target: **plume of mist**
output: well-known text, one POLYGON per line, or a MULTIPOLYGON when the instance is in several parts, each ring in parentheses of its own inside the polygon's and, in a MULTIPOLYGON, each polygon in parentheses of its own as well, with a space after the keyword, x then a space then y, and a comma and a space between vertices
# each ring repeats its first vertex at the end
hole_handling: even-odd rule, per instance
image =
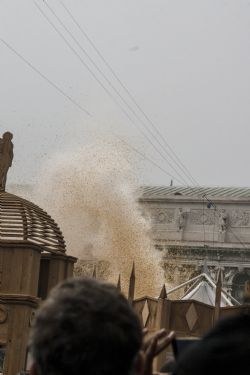
POLYGON ((160 259, 151 242, 149 234, 150 224, 141 214, 137 200, 138 184, 135 171, 125 149, 120 144, 97 142, 71 152, 55 154, 44 167, 37 178, 37 185, 34 192, 34 201, 43 207, 57 222, 62 230, 66 241, 68 254, 76 256, 80 259, 86 259, 95 258, 109 261, 111 270, 110 281, 116 281, 120 272, 122 280, 122 286, 127 291, 129 277, 133 261, 135 262, 136 274, 136 295, 151 294, 158 294, 163 282, 163 271, 159 265, 160 259))

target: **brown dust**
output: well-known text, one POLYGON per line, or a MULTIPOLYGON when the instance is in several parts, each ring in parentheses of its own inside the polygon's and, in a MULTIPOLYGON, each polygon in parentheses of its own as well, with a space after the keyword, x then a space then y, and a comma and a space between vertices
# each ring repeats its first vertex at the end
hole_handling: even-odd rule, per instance
POLYGON ((110 265, 109 270, 109 281, 116 282, 120 273, 122 289, 127 294, 128 283, 133 261, 135 262, 136 278, 136 296, 149 295, 157 297, 164 282, 163 271, 159 264, 161 259, 153 246, 150 237, 150 224, 141 214, 137 200, 138 184, 135 172, 125 150, 111 143, 98 142, 72 152, 58 154, 53 157, 39 174, 33 200, 47 211, 58 223, 65 237, 68 253, 82 259, 90 260, 94 259, 108 261, 110 265))

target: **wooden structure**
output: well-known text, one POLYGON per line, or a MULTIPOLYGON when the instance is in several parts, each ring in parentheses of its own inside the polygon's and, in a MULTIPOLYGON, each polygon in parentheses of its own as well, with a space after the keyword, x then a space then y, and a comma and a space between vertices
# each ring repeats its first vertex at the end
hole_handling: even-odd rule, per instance
MULTIPOLYGON (((215 295, 215 302, 214 306, 209 305, 195 300, 170 300, 164 284, 158 297, 146 296, 140 298, 131 300, 135 290, 135 268, 133 264, 130 281, 129 291, 133 290, 133 294, 130 291, 128 298, 139 317, 143 327, 148 329, 149 335, 164 327, 168 331, 175 331, 178 337, 191 337, 198 338, 204 335, 207 331, 213 327, 216 321, 222 317, 243 312, 250 313, 250 307, 248 304, 242 305, 221 307, 222 284, 221 275, 221 271, 219 271, 215 295)), ((156 358, 155 370, 159 371, 168 356, 172 356, 171 347, 156 358)))
POLYGON ((4 364, 0 363, 0 372, 6 375, 15 375, 26 368, 27 350, 27 343, 30 325, 35 310, 38 306, 41 299, 45 299, 50 289, 63 279, 72 276, 74 263, 76 258, 66 255, 66 248, 62 233, 53 219, 39 207, 28 201, 4 191, 0 191, 0 362, 2 357, 4 364))

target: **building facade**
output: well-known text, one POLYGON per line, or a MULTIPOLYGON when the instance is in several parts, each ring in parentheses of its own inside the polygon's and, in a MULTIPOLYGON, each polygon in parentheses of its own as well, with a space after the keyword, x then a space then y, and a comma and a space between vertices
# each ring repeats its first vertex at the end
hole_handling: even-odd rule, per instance
POLYGON ((171 288, 199 274, 205 265, 214 281, 220 268, 223 272, 223 287, 238 300, 242 302, 245 282, 250 280, 250 188, 200 188, 178 187, 143 187, 139 200, 144 215, 150 218, 152 225, 152 236, 155 246, 162 254, 162 260, 165 271, 166 282, 171 288))

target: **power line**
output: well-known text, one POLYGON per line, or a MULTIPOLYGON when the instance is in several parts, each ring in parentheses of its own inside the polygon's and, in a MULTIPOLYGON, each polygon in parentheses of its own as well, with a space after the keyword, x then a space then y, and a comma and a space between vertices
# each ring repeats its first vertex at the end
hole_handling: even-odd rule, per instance
MULTIPOLYGON (((3 39, 1 38, 0 37, 0 41, 11 51, 17 56, 27 65, 41 77, 55 89, 62 95, 66 98, 79 109, 86 114, 90 116, 90 113, 85 109, 71 97, 63 91, 63 90, 47 77, 38 69, 23 56, 13 47, 3 39)), ((165 173, 169 176, 175 179, 179 182, 182 183, 174 176, 169 173, 163 168, 158 165, 152 160, 137 150, 130 146, 131 150, 132 149, 143 157, 165 173)), ((240 239, 234 232, 231 227, 228 227, 228 228, 240 244, 247 249, 248 249, 245 245, 240 239)), ((215 209, 216 212, 217 208, 213 201, 208 198, 206 194, 203 194, 203 196, 215 209)), ((132 121, 128 114, 126 114, 128 118, 132 121)), ((125 112, 124 109, 123 112, 125 112)))
POLYGON ((62 0, 60 2, 63 7, 72 20, 84 36, 88 41, 98 55, 115 78, 130 98, 137 108, 143 115, 144 117, 150 124, 169 150, 171 151, 175 158, 168 154, 172 161, 177 164, 179 168, 193 183, 198 185, 197 181, 194 179, 190 172, 182 162, 174 151, 172 147, 168 144, 166 140, 159 131, 157 127, 149 117, 138 103, 134 97, 118 76, 111 66, 107 61, 91 39, 78 22, 73 15, 66 6, 62 0))
MULTIPOLYGON (((91 39, 78 22, 73 15, 66 6, 62 0, 60 2, 63 7, 70 17, 75 24, 88 41, 98 55, 115 78, 128 95, 133 102, 137 108, 143 115, 146 120, 151 124, 156 133, 160 136, 164 143, 172 153, 177 161, 181 165, 178 165, 174 159, 168 153, 168 155, 177 165, 182 171, 185 175, 188 178, 196 185, 201 189, 200 185, 194 178, 190 172, 182 162, 172 148, 167 142, 160 132, 156 126, 141 107, 128 89, 123 83, 115 72, 112 67, 107 61, 91 39)), ((179 182, 175 177, 171 175, 153 161, 137 150, 131 146, 129 147, 149 161, 158 168, 165 172, 169 176, 175 178, 179 182)), ((203 211, 204 209, 204 198, 209 202, 215 207, 215 214, 217 209, 214 203, 204 194, 203 197, 203 211)), ((230 226, 228 228, 237 240, 239 242, 244 246, 240 239, 234 232, 230 226)), ((81 49, 86 53, 85 51, 73 35, 68 31, 73 39, 81 49)), ((90 57, 88 56, 93 64, 98 70, 100 73, 100 70, 90 57)), ((108 79, 108 81, 117 93, 117 91, 110 82, 108 79)), ((53 10, 53 14, 58 18, 53 10)), ((205 236, 205 226, 204 228, 204 238, 205 236)), ((157 141, 158 145, 159 143, 158 139, 157 141)), ((46 2, 44 3, 48 6, 46 2)), ((117 94, 121 97, 119 93, 117 94)))
POLYGON ((17 56, 27 65, 35 72, 41 77, 55 89, 62 95, 66 98, 79 109, 83 112, 89 116, 91 116, 92 115, 70 96, 66 93, 58 86, 46 76, 37 68, 31 63, 13 47, 7 42, 4 39, 0 38, 0 41, 11 51, 17 56))
MULTIPOLYGON (((54 10, 50 7, 46 1, 43 2, 60 24, 63 28, 70 36, 80 49, 85 55, 105 80, 120 99, 133 114, 138 121, 142 124, 162 149, 168 154, 164 147, 155 136, 154 134, 145 122, 144 123, 131 106, 122 96, 116 88, 109 79, 98 66, 95 62, 74 36, 69 29, 68 29, 57 15, 54 10)), ((181 179, 183 179, 184 183, 188 185, 187 181, 184 179, 168 159, 161 153, 160 153, 158 149, 153 146, 156 150, 181 179)), ((39 9, 47 20, 51 25, 51 21, 47 17, 44 12, 43 12, 39 9)), ((114 100, 113 96, 109 92, 109 96, 114 100)), ((95 80, 96 79, 96 75, 94 75, 95 80)), ((71 51, 73 47, 71 45, 71 51)), ((145 133, 143 133, 143 134, 145 138, 145 133)), ((115 100, 115 101, 117 105, 117 101, 115 100)), ((88 66, 88 70, 90 69, 88 66)), ((107 92, 106 87, 105 90, 107 92)), ((152 144, 152 140, 150 143, 152 144)), ((86 62, 85 65, 86 68, 86 62)), ((171 157, 171 155, 168 156, 171 157)))
MULTIPOLYGON (((50 24, 59 34, 70 48, 78 57, 80 60, 92 75, 98 82, 108 94, 115 102, 119 104, 110 92, 107 89, 98 78, 92 71, 75 50, 68 42, 67 40, 49 19, 46 15, 36 3, 35 4, 50 24)), ((148 158, 137 150, 133 149, 146 159, 166 173, 170 177, 174 178, 180 182, 177 178, 165 171, 164 169, 158 166, 155 162, 148 158)), ((169 162, 161 152, 156 148, 157 152, 161 155, 174 170, 184 183, 186 183, 186 182, 176 169, 169 162)), ((53 10, 51 10, 55 17, 69 34, 72 35, 70 31, 66 28, 57 16, 53 10)), ((136 126, 134 122, 125 110, 119 105, 119 106, 131 122, 136 126)), ((244 245, 236 234, 233 232, 231 228, 229 228, 237 240, 244 246, 244 245)), ((104 77, 105 79, 105 75, 103 75, 101 71, 87 54, 90 60, 98 70, 104 77)), ((155 146, 152 142, 146 135, 144 132, 143 134, 152 146, 155 148, 155 146)), ((111 85, 111 87, 117 92, 113 85, 110 82, 106 77, 107 82, 111 85)), ((135 113, 131 107, 129 106, 130 110, 135 114, 135 113)), ((119 93, 118 92, 119 98, 123 99, 119 93)), ((51 9, 47 4, 45 1, 44 1, 50 10, 51 9)), ((80 44, 81 50, 85 51, 81 46, 80 44)), ((72 36, 74 41, 75 40, 74 36, 72 36)), ((203 197, 207 199, 206 195, 203 197)))
MULTIPOLYGON (((82 64, 88 71, 92 76, 101 86, 108 95, 119 107, 132 124, 137 128, 136 124, 131 117, 112 94, 104 85, 96 75, 90 68, 78 53, 71 45, 68 41, 64 36, 44 12, 38 4, 34 1, 34 4, 47 21, 56 32, 63 40, 73 53, 75 54, 82 64)), ((149 137, 140 129, 140 131, 148 141, 151 145, 161 156, 175 172, 184 183, 185 184, 189 185, 187 182, 180 174, 172 165, 162 152, 157 148, 149 137)), ((148 130, 154 138, 155 138, 153 133, 149 130, 148 130)), ((46 4, 45 0, 44 3, 46 4)))
MULTIPOLYGON (((124 109, 102 83, 83 60, 62 34, 54 25, 47 16, 35 2, 35 4, 43 15, 54 29, 62 38, 72 51, 77 55, 80 60, 91 74, 97 81, 102 87, 109 96, 118 104, 120 108, 133 125, 137 126, 128 114, 124 109)), ((45 4, 55 17, 58 21, 89 59, 91 62, 99 72, 106 80, 117 94, 123 101, 141 123, 140 119, 131 107, 122 97, 107 77, 103 73, 96 64, 79 43, 73 35, 63 23, 50 6, 44 1, 45 4)), ((177 174, 185 185, 187 183, 186 181, 165 157, 155 146, 145 133, 141 131, 144 136, 149 142, 164 159, 177 174)), ((149 122, 151 121, 138 105, 135 100, 135 103, 142 112, 149 122)), ((198 186, 201 190, 201 188, 194 178, 190 173, 191 178, 198 186)), ((157 142, 157 143, 161 145, 152 132, 150 131, 151 134, 157 142)), ((153 123, 152 124, 159 135, 162 137, 157 128, 153 123)), ((167 172, 168 175, 174 178, 179 182, 181 182, 178 179, 167 172)), ((231 231, 234 235, 239 242, 240 240, 232 230, 230 227, 231 231)), ((162 170, 166 171, 153 162, 153 164, 162 170)), ((130 93, 122 83, 125 90, 131 95, 130 93)), ((206 195, 202 196, 211 202, 206 195)), ((61 0, 62 4, 66 10, 66 7, 61 0)), ((134 149, 138 153, 142 155, 139 151, 134 149)), ((173 150, 171 150, 176 157, 177 157, 173 150)), ((92 41, 90 45, 94 45, 92 41)), ((145 128, 149 131, 148 127, 145 128)), ((69 11, 67 12, 71 15, 69 11)), ((122 82, 119 80, 120 84, 122 82)), ((152 161, 153 160, 147 159, 148 160, 152 161)), ((113 71, 111 67, 112 73, 113 71)), ((132 97, 134 101, 135 99, 132 97)), ((169 148, 170 146, 167 144, 169 148)), ((184 165, 182 164, 184 167, 186 169, 184 165)), ((90 40, 90 38, 87 39, 90 40)))
MULTIPOLYGON (((171 158, 188 178, 197 184, 200 189, 202 189, 197 182, 192 176, 191 174, 178 157, 170 146, 165 140, 154 124, 138 104, 130 92, 122 82, 108 63, 82 28, 62 1, 61 0, 61 4, 84 35, 109 69, 127 93, 136 106, 148 121, 150 122, 154 129, 164 142, 171 151, 182 167, 168 154, 171 158), (182 169, 183 167, 185 171, 182 169)), ((50 6, 44 1, 45 4, 50 10, 55 17, 62 26, 68 33, 78 46, 85 54, 98 71, 105 79, 120 98, 128 107, 140 122, 144 124, 148 130, 157 142, 162 148, 162 145, 154 135, 148 128, 141 120, 133 109, 124 99, 114 86, 89 55, 73 35, 63 23, 50 6)), ((34 2, 40 11, 55 30, 63 39, 67 44, 71 50, 75 53, 87 69, 91 74, 98 82, 106 92, 119 106, 128 119, 136 126, 134 122, 125 110, 121 107, 117 101, 113 96, 106 88, 98 78, 92 71, 75 50, 69 43, 67 40, 53 24, 39 6, 34 2)), ((180 181, 176 177, 170 174, 164 169, 162 168, 149 158, 135 149, 131 146, 132 149, 165 173, 169 176, 176 179, 179 183, 180 181)), ((158 149, 156 149, 159 154, 164 158, 171 167, 177 173, 181 179, 186 184, 185 180, 158 149)), ((244 246, 239 237, 233 232, 232 228, 227 228, 230 230, 237 240, 239 242, 244 246)), ((216 205, 204 194, 203 197, 214 206, 216 211, 216 205)), ((156 147, 149 138, 143 133, 142 133, 147 139, 154 148, 156 147)), ((167 152, 166 150, 163 151, 167 152)))
POLYGON ((116 135, 116 139, 117 138, 122 142, 128 146, 126 147, 128 147, 135 152, 141 156, 146 160, 150 162, 151 164, 155 166, 162 171, 169 177, 173 178, 181 184, 183 183, 174 176, 167 171, 156 163, 155 161, 148 157, 144 154, 132 146, 124 140, 116 135))

